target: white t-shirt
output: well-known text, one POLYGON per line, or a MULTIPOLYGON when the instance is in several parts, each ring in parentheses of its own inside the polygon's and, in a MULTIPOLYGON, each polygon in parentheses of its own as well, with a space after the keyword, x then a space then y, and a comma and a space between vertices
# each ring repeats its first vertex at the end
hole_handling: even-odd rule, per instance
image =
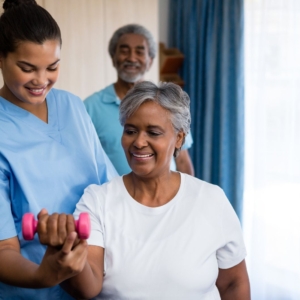
POLYGON ((80 212, 89 212, 91 219, 92 230, 88 243, 105 248, 105 273, 102 291, 96 299, 190 299, 221 299, 215 284, 218 274, 218 268, 230 268, 241 262, 245 257, 246 253, 239 221, 233 209, 223 191, 217 186, 205 182, 181 172, 181 184, 177 195, 168 203, 159 207, 148 207, 141 204, 132 198, 126 190, 122 177, 115 178, 111 181, 100 186, 96 185, 89 185, 77 206, 74 214, 77 219, 80 212))

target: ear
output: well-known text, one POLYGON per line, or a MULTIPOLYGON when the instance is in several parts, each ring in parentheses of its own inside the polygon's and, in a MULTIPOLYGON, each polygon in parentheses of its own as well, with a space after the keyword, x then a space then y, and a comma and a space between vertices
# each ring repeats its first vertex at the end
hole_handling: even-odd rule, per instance
POLYGON ((116 66, 116 62, 115 55, 112 59, 112 64, 115 69, 116 66))
POLYGON ((177 138, 175 146, 175 148, 180 149, 182 147, 185 135, 183 131, 179 131, 177 134, 177 138))

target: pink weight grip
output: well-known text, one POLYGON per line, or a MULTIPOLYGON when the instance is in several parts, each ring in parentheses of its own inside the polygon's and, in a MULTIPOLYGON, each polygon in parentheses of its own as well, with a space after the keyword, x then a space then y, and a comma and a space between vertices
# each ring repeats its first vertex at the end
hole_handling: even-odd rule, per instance
MULTIPOLYGON (((32 240, 37 230, 37 227, 38 221, 34 219, 34 215, 31 213, 25 213, 22 219, 22 233, 25 240, 32 240)), ((75 229, 80 239, 88 239, 90 232, 91 227, 90 222, 89 214, 87 213, 81 213, 78 220, 75 220, 75 229)))

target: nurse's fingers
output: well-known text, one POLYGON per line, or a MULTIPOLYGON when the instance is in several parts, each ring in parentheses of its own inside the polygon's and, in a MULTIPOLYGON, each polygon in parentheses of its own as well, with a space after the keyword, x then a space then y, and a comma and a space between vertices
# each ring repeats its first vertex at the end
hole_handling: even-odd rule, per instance
POLYGON ((62 255, 67 255, 71 252, 74 245, 75 241, 77 237, 77 233, 75 232, 70 232, 72 233, 68 234, 67 238, 66 238, 61 250, 62 255))

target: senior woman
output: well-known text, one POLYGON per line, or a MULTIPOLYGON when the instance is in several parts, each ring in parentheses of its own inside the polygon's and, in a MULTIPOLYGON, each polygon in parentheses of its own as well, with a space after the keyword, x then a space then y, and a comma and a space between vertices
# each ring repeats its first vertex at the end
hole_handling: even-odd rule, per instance
POLYGON ((73 247, 75 234, 68 236, 70 246, 63 245, 66 257, 77 257, 80 263, 71 266, 77 274, 63 283, 64 288, 76 297, 91 298, 100 293, 96 299, 229 299, 250 300, 249 282, 244 259, 246 254, 239 221, 224 193, 219 187, 182 173, 170 171, 170 163, 172 156, 178 154, 190 127, 189 97, 180 87, 172 83, 162 83, 157 86, 150 82, 145 81, 135 85, 121 102, 120 109, 120 121, 124 128, 122 139, 122 145, 132 172, 100 186, 94 185, 87 187, 76 208, 75 218, 82 212, 89 212, 91 219, 92 229, 88 248, 82 241, 73 247), (85 262, 86 250, 88 258, 85 262))

